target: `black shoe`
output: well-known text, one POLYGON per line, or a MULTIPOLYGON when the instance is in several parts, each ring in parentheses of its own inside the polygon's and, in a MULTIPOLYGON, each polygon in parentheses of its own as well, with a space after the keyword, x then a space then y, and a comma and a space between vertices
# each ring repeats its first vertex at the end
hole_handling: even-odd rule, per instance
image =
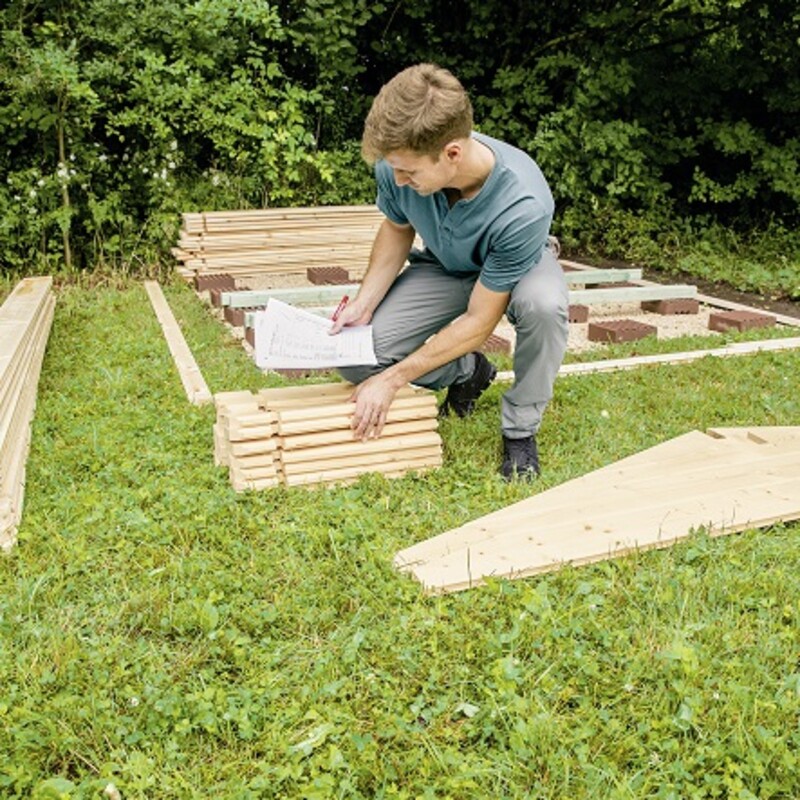
POLYGON ((530 481, 536 478, 540 471, 536 439, 533 435, 528 437, 513 439, 503 436, 503 460, 500 471, 505 481, 511 481, 515 479, 530 481))
POLYGON ((496 369, 482 353, 475 352, 475 368, 472 376, 467 380, 461 383, 451 385, 439 410, 439 416, 444 417, 451 411, 461 418, 469 416, 473 411, 477 400, 493 381, 497 373, 496 369))

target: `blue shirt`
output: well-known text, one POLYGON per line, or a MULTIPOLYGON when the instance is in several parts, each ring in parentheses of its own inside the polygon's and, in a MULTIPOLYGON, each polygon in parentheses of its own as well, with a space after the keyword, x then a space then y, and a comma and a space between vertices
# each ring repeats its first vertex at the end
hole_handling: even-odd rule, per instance
POLYGON ((388 219, 400 225, 410 224, 423 240, 428 256, 435 258, 447 272, 480 274, 480 282, 488 289, 499 292, 511 291, 518 281, 539 262, 546 243, 554 210, 554 202, 548 185, 538 165, 525 153, 517 148, 482 134, 472 133, 473 138, 489 147, 495 156, 495 164, 480 191, 471 198, 458 200, 451 208, 443 190, 427 196, 420 195, 409 186, 396 186, 390 165, 378 160, 375 169, 378 188, 377 206, 388 219))

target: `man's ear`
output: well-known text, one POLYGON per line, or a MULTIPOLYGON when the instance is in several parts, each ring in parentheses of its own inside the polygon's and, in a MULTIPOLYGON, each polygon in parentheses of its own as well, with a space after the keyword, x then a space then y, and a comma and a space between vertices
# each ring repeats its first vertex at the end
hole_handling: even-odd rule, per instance
POLYGON ((457 163, 461 159, 463 152, 462 144, 457 140, 452 140, 444 146, 443 151, 445 159, 450 163, 457 163))

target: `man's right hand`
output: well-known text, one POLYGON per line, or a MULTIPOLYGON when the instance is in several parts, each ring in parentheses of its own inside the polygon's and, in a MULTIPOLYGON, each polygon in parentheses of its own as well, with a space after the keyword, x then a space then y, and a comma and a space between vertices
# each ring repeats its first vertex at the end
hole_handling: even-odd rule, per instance
POLYGON ((345 306, 340 312, 329 331, 330 336, 336 334, 342 330, 345 326, 368 325, 372 318, 372 311, 363 307, 358 297, 345 306))

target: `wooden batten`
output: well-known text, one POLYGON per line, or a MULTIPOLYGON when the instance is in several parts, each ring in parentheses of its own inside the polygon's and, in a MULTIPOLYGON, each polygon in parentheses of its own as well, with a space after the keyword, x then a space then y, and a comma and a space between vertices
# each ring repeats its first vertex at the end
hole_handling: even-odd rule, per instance
MULTIPOLYGON (((297 449, 320 447, 326 445, 349 443, 353 441, 353 432, 349 427, 335 430, 323 431, 315 433, 303 433, 279 437, 280 446, 283 451, 293 451, 297 449)), ((406 421, 389 423, 385 426, 381 437, 391 437, 437 430, 439 420, 434 417, 423 417, 406 421)))
POLYGON ((296 486, 321 483, 336 483, 356 479, 366 473, 377 473, 392 476, 400 476, 410 472, 425 471, 442 465, 441 457, 437 458, 430 458, 410 459, 406 461, 373 465, 368 468, 359 466, 336 469, 323 470, 313 473, 307 473, 285 477, 285 483, 289 486, 296 486))
POLYGON ((373 467, 388 465, 394 468, 401 468, 407 463, 423 460, 427 463, 441 463, 442 449, 438 443, 429 447, 409 448, 404 448, 400 450, 369 453, 354 453, 348 456, 333 458, 325 458, 321 456, 318 460, 287 463, 282 462, 282 468, 285 475, 290 476, 310 473, 314 474, 350 468, 358 468, 364 471, 371 471, 373 467))
POLYGON ((190 402, 196 405, 202 405, 212 401, 212 396, 196 362, 164 295, 160 285, 157 281, 145 281, 144 286, 163 332, 185 391, 190 402))
POLYGON ((379 438, 364 441, 352 439, 352 433, 349 442, 297 449, 281 449, 281 462, 287 468, 294 464, 339 458, 349 458, 357 461, 372 455, 384 457, 388 454, 398 453, 408 449, 429 447, 431 446, 440 447, 441 439, 436 430, 408 435, 388 435, 384 432, 379 438))

